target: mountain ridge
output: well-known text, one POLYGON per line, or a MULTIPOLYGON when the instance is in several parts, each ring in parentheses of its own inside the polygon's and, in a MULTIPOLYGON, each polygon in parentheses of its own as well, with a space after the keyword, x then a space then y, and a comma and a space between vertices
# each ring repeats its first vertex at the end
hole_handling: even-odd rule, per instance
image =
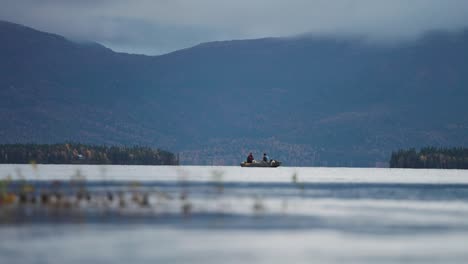
POLYGON ((193 47, 158 56, 149 56, 118 53, 92 45, 85 45, 59 38, 53 43, 41 40, 45 36, 26 33, 21 39, 3 28, 0 22, 0 32, 11 41, 10 46, 0 42, 0 71, 3 77, 0 81, 0 124, 0 136, 2 143, 31 142, 50 143, 68 141, 80 141, 84 143, 137 144, 159 147, 181 153, 181 162, 187 164, 237 164, 249 151, 266 152, 290 165, 371 166, 388 161, 391 151, 400 148, 430 145, 468 145, 468 110, 464 102, 468 95, 468 49, 468 32, 443 35, 433 34, 412 44, 387 47, 369 45, 357 40, 302 38, 297 39, 279 38, 202 43, 193 47), (41 44, 32 48, 24 44, 25 38, 41 44))

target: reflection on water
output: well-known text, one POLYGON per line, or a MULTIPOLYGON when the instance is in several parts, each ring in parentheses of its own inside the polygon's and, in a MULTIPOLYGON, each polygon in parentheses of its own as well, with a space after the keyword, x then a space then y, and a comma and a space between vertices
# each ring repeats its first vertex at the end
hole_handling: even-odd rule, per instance
MULTIPOLYGON (((3 179, 1 188, 0 223, 0 260, 4 263, 59 263, 65 259, 70 263, 82 263, 81 249, 88 250, 86 260, 94 262, 166 262, 191 263, 256 261, 264 263, 309 262, 464 262, 468 261, 468 251, 464 248, 468 241, 468 185, 462 177, 460 181, 443 182, 444 172, 440 174, 441 183, 437 183, 437 175, 432 174, 430 183, 425 183, 425 176, 419 171, 407 171, 413 182, 381 182, 368 178, 357 180, 359 176, 348 175, 346 170, 333 169, 334 178, 328 182, 323 179, 319 181, 295 174, 287 180, 275 181, 265 180, 262 174, 250 176, 249 180, 235 180, 227 175, 235 168, 217 168, 203 178, 190 176, 190 168, 175 179, 156 175, 150 180, 116 180, 109 177, 92 177, 88 179, 83 175, 67 178, 41 180, 38 176, 7 179, 3 179)), ((151 173, 157 173, 158 168, 153 168, 151 173)), ((369 173, 363 168, 362 174, 369 173)))

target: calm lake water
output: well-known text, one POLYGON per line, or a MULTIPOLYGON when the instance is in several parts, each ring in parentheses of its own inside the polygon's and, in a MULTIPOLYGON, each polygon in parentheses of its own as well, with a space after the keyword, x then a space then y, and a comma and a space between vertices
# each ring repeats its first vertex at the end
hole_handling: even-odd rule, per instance
POLYGON ((17 195, 14 202, 0 205, 0 263, 272 263, 468 263, 468 171, 348 168, 259 168, 184 166, 105 166, 65 165, 0 165, 0 177, 3 181, 3 192, 17 195))

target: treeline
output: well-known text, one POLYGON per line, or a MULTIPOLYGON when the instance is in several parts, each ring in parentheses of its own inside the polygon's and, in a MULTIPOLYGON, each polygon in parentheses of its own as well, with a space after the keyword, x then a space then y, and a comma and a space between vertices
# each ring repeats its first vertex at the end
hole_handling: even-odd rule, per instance
POLYGON ((29 163, 48 164, 104 164, 127 165, 178 165, 178 159, 174 154, 167 151, 145 147, 135 146, 131 147, 121 146, 110 146, 90 145, 75 143, 66 143, 62 144, 6 144, 0 145, 0 163, 25 164, 29 163))
POLYGON ((443 148, 427 147, 417 151, 416 149, 402 150, 395 152, 393 152, 390 161, 390 168, 429 168, 452 169, 468 169, 468 148, 443 148))

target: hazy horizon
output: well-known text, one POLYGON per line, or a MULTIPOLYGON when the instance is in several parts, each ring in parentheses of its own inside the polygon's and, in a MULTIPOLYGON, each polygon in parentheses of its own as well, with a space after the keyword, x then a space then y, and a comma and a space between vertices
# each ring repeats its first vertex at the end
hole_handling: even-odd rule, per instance
POLYGON ((262 0, 252 3, 248 1, 216 1, 212 0, 192 1, 153 1, 143 0, 130 2, 121 0, 113 1, 106 0, 92 1, 67 1, 49 0, 45 1, 21 0, 1 0, 0 19, 34 28, 39 30, 59 34, 76 41, 94 41, 116 51, 152 55, 158 55, 193 46, 205 42, 240 39, 254 39, 266 37, 290 37, 307 34, 318 36, 333 36, 340 37, 357 36, 380 43, 391 43, 416 39, 426 32, 436 30, 454 32, 468 27, 468 2, 460 0, 450 0, 442 2, 435 0, 396 1, 370 0, 312 1, 298 0, 286 2, 277 0, 271 1, 262 0))

